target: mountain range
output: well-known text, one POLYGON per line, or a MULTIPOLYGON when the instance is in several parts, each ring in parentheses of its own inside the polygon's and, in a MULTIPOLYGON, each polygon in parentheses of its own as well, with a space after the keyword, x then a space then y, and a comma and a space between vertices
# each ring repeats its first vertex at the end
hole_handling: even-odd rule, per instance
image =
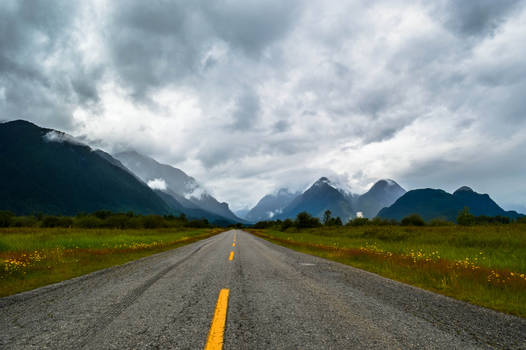
POLYGON ((412 190, 401 196, 392 206, 382 209, 377 216, 387 219, 393 219, 400 220, 406 216, 415 213, 419 214, 424 220, 430 220, 436 218, 440 218, 455 222, 458 214, 464 207, 468 207, 471 213, 476 216, 503 216, 515 219, 523 215, 513 211, 506 211, 493 201, 488 194, 479 194, 467 186, 463 186, 457 190, 452 194, 440 189, 429 189, 431 188, 412 190))
POLYGON ((194 179, 178 169, 159 163, 152 159, 137 153, 122 153, 118 155, 124 162, 100 150, 93 149, 67 134, 51 129, 42 128, 27 121, 18 120, 0 124, 0 163, 2 167, 0 174, 0 210, 8 210, 19 215, 40 213, 62 215, 73 215, 84 212, 93 212, 99 210, 109 210, 115 212, 126 212, 131 211, 142 214, 184 214, 191 218, 199 219, 204 218, 216 224, 229 224, 243 221, 230 212, 226 203, 219 203, 216 199, 202 191, 199 197, 194 195, 200 191, 200 187, 194 179), (158 186, 166 185, 163 189, 148 184, 151 176, 158 186))
POLYGON ((360 216, 371 218, 375 217, 381 209, 392 204, 406 192, 403 188, 394 181, 389 179, 383 179, 378 181, 365 193, 361 195, 354 194, 332 182, 326 177, 322 177, 302 193, 293 193, 285 189, 280 189, 276 195, 265 195, 247 215, 247 219, 254 221, 260 221, 276 218, 280 219, 293 218, 300 212, 305 211, 314 216, 321 218, 326 210, 330 210, 333 217, 339 217, 344 221, 360 216))
POLYGON ((451 194, 439 189, 416 189, 408 192, 393 180, 389 179, 383 179, 376 182, 368 191, 361 195, 353 194, 339 187, 323 176, 304 192, 299 194, 293 199, 289 191, 283 189, 278 192, 288 194, 282 199, 278 196, 268 195, 262 198, 258 204, 250 212, 258 212, 262 215, 251 217, 255 221, 278 219, 295 218, 298 213, 305 211, 316 217, 321 218, 326 210, 330 210, 333 217, 340 217, 344 222, 355 217, 361 217, 373 218, 377 216, 386 219, 395 219, 399 221, 410 214, 419 214, 426 220, 440 218, 455 222, 459 212, 465 207, 469 208, 471 213, 476 216, 502 216, 515 219, 523 215, 513 211, 506 211, 493 201, 488 194, 480 194, 465 185, 451 194), (269 213, 279 213, 276 215, 269 215, 269 213))
POLYGON ((466 207, 476 216, 506 216, 514 219, 523 215, 513 211, 505 211, 486 194, 480 194, 465 185, 451 194, 439 189, 415 189, 407 192, 392 179, 378 180, 365 194, 358 195, 340 187, 326 177, 320 178, 303 192, 292 192, 287 189, 281 189, 275 193, 264 196, 254 207, 246 212, 244 221, 234 214, 227 203, 220 202, 210 194, 193 178, 180 169, 159 162, 152 158, 133 151, 120 152, 113 156, 101 150, 93 149, 67 134, 51 129, 42 128, 27 121, 18 120, 0 124, 0 210, 8 210, 20 215, 37 213, 69 215, 100 210, 110 210, 116 212, 134 212, 144 214, 184 214, 191 218, 204 218, 214 223, 222 225, 291 218, 304 211, 321 218, 326 210, 330 210, 333 217, 340 217, 344 222, 359 216, 371 218, 378 216, 383 218, 400 220, 405 216, 415 213, 419 214, 426 220, 440 218, 455 221, 459 211, 466 207))
POLYGON ((283 211, 283 209, 289 205, 294 199, 301 194, 298 192, 290 192, 288 189, 282 188, 275 194, 269 194, 260 199, 254 208, 250 209, 245 215, 245 218, 250 221, 254 222, 268 220, 272 220, 275 216, 279 216, 283 211))

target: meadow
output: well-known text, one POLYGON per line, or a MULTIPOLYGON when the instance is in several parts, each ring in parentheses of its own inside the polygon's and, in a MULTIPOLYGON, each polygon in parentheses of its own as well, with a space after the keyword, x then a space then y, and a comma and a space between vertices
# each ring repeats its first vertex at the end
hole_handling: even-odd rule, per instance
POLYGON ((508 225, 489 225, 461 226, 457 225, 416 227, 412 226, 328 226, 306 229, 289 228, 284 231, 270 228, 261 230, 254 229, 248 230, 256 235, 278 244, 300 251, 336 261, 369 271, 393 279, 475 304, 526 318, 526 224, 510 224, 508 225))
POLYGON ((6 296, 75 277, 101 269, 124 263, 181 246, 220 233, 224 229, 179 227, 150 229, 108 229, 58 228, 29 227, 23 228, 12 227, 8 228, 0 228, 0 297, 6 296))

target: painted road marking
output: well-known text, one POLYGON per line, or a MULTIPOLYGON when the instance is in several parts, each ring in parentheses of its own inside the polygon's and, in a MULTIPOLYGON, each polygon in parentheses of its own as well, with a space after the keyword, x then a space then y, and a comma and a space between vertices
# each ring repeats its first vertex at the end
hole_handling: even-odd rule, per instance
POLYGON ((233 243, 233 247, 235 247, 235 245, 237 244, 233 243))
POLYGON ((234 259, 234 253, 232 250, 229 257, 230 262, 231 261, 234 259))
POLYGON ((205 350, 220 350, 222 349, 227 310, 228 307, 229 289, 221 289, 218 298, 215 311, 209 333, 205 350))

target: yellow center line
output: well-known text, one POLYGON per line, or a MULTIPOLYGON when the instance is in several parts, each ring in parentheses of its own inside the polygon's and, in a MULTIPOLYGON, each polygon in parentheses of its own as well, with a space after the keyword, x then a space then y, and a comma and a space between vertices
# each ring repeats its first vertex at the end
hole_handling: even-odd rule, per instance
POLYGON ((227 310, 228 307, 229 289, 221 289, 218 298, 215 311, 209 333, 205 350, 220 350, 222 349, 227 310))
POLYGON ((234 241, 233 246, 234 248, 236 244, 236 243, 234 241))
POLYGON ((234 258, 234 253, 232 250, 229 256, 229 260, 232 261, 234 258))

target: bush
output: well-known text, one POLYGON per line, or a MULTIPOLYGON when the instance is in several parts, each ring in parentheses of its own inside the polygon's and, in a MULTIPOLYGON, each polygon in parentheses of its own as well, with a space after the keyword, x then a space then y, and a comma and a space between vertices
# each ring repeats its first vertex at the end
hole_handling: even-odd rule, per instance
POLYGON ((373 225, 379 226, 398 225, 398 222, 394 219, 383 219, 380 217, 375 217, 369 222, 373 225))
POLYGON ((498 215, 494 217, 490 217, 485 215, 483 215, 475 217, 475 224, 509 224, 511 221, 509 217, 502 216, 498 215))
POLYGON ((256 229, 265 229, 270 227, 274 225, 274 222, 272 221, 260 221, 253 225, 253 227, 256 229))
POLYGON ((158 215, 148 215, 143 217, 143 227, 149 229, 160 228, 165 226, 163 217, 158 215))
POLYGON ((44 216, 41 223, 41 227, 53 228, 54 227, 71 227, 73 223, 72 219, 68 217, 50 216, 44 216))
POLYGON ((143 224, 142 219, 138 217, 131 216, 124 214, 116 214, 106 218, 105 220, 101 220, 101 224, 103 227, 110 228, 122 229, 131 228, 140 228, 144 227, 143 224))
POLYGON ((0 211, 0 227, 8 227, 11 225, 14 214, 8 211, 0 211))
POLYGON ((207 219, 203 219, 199 220, 192 220, 187 222, 185 226, 189 227, 198 228, 206 228, 210 227, 209 223, 207 219))
POLYGON ((522 216, 524 217, 517 218, 516 222, 520 224, 526 224, 526 216, 522 216))
POLYGON ((420 215, 416 214, 412 214, 408 216, 402 219, 401 224, 401 225, 406 226, 424 226, 425 224, 425 222, 420 215))
POLYGON ((84 217, 77 218, 74 222, 74 226, 82 228, 98 228, 103 226, 103 221, 100 219, 94 216, 82 216, 84 217))
POLYGON ((349 221, 347 224, 347 226, 362 226, 366 225, 370 223, 368 218, 360 218, 358 217, 354 219, 349 221))
POLYGON ((12 218, 11 226, 14 227, 33 227, 37 225, 37 220, 35 217, 31 216, 20 216, 16 217, 12 218))

